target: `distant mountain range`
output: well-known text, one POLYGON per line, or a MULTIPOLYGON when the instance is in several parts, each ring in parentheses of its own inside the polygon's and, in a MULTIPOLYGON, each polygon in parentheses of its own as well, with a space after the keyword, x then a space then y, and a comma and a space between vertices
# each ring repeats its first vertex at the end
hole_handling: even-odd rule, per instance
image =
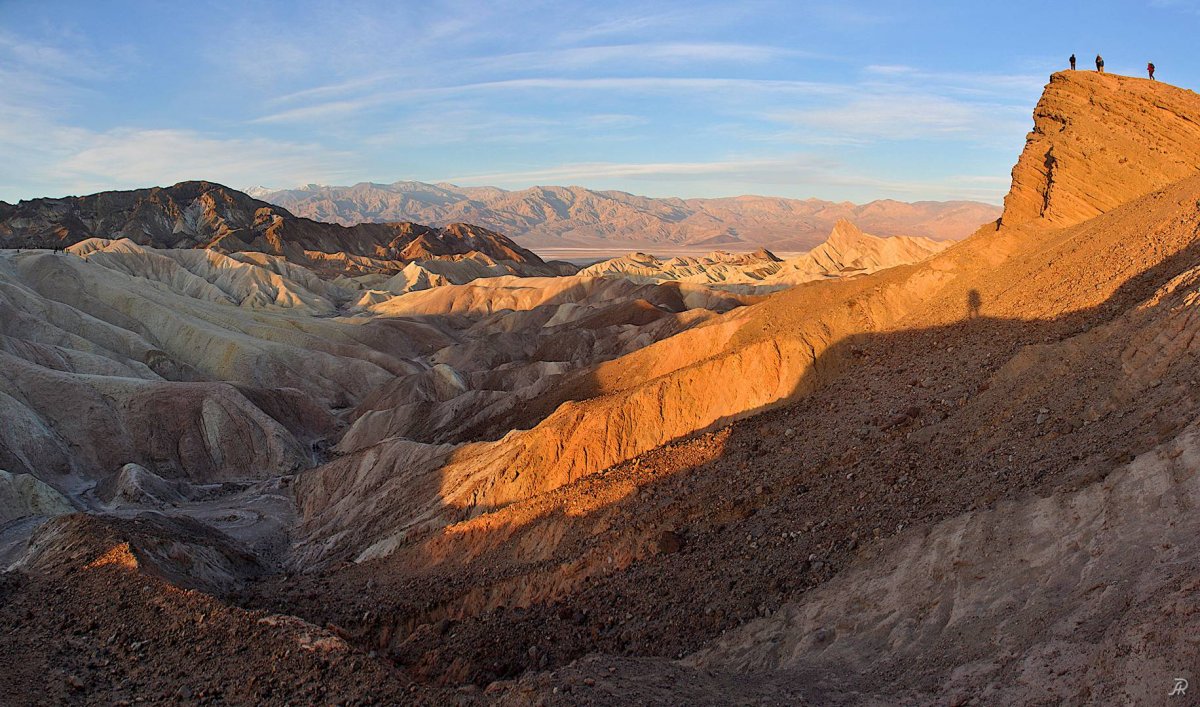
POLYGON ((411 220, 436 226, 465 221, 502 233, 530 248, 561 248, 652 249, 656 247, 720 247, 739 251, 763 247, 778 251, 806 251, 821 243, 839 220, 847 219, 866 231, 880 236, 904 235, 951 241, 967 236, 983 224, 998 219, 1002 209, 994 205, 968 201, 924 201, 909 203, 883 199, 865 204, 752 196, 706 199, 652 198, 615 191, 595 191, 579 187, 544 186, 511 192, 494 187, 463 187, 401 180, 392 184, 361 183, 351 186, 309 185, 300 189, 274 190, 259 187, 246 190, 252 195, 308 218, 342 224, 411 220))

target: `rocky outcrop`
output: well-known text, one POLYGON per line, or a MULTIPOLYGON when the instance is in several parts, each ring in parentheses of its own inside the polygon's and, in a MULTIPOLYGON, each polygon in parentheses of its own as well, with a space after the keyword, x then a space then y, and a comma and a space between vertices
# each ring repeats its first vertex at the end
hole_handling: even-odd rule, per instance
POLYGON ((458 222, 439 229, 410 222, 356 224, 348 227, 306 219, 218 184, 192 180, 164 188, 108 192, 80 197, 34 199, 0 207, 0 246, 11 248, 67 247, 92 238, 129 240, 138 245, 172 249, 208 248, 228 253, 252 251, 276 255, 327 272, 395 272, 411 261, 477 253, 498 261, 509 261, 540 270, 534 274, 555 274, 539 257, 498 233, 458 222))
POLYGON ((843 273, 867 273, 879 270, 918 262, 948 247, 947 243, 919 237, 901 236, 882 238, 865 233, 853 223, 845 219, 837 221, 826 241, 805 255, 815 266, 830 274, 843 273))
POLYGON ((1012 173, 1012 187, 1004 202, 1002 225, 1013 226, 1038 219, 1059 227, 1079 223, 1129 201, 1200 171, 1200 96, 1191 91, 1148 79, 1080 71, 1054 73, 1034 111, 1034 128, 1012 173))
POLYGON ((55 516, 73 512, 74 508, 62 494, 30 474, 13 474, 0 469, 0 527, 13 520, 31 516, 55 516))

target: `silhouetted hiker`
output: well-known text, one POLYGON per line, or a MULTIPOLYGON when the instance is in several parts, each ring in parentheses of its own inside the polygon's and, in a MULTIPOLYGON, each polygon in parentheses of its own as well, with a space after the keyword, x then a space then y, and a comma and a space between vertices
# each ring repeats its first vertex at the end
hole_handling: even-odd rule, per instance
POLYGON ((1069 59, 1070 67, 1071 71, 1076 69, 1076 57, 1073 53, 1069 59))
POLYGON ((973 289, 968 292, 967 300, 968 318, 975 318, 979 317, 982 304, 981 294, 977 290, 973 289))
POLYGON ((1155 72, 1155 65, 1151 62, 1147 64, 1147 69, 1149 76, 1150 80, 1155 80, 1154 74, 1155 72))
POLYGON ((1104 73, 1104 61, 1101 55, 1098 54, 1095 59, 1096 69, 1099 73, 1104 73))

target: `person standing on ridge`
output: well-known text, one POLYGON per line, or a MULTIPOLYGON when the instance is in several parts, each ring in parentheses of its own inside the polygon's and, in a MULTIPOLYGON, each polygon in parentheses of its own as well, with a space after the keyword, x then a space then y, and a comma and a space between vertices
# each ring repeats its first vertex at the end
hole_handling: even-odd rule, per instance
POLYGON ((1098 54, 1095 59, 1096 69, 1098 73, 1104 73, 1104 61, 1101 55, 1098 54))
POLYGON ((1155 80, 1154 74, 1155 72, 1155 66, 1153 62, 1149 62, 1147 66, 1147 70, 1149 75, 1150 80, 1155 80))
POLYGON ((1076 56, 1072 53, 1069 60, 1071 70, 1076 70, 1076 56))

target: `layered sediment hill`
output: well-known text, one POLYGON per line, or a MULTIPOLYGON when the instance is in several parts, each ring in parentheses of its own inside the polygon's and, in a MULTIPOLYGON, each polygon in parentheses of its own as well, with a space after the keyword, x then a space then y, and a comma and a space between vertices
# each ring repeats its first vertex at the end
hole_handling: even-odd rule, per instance
POLYGON ((228 253, 250 251, 267 253, 324 270, 348 272, 394 272, 413 261, 476 254, 498 261, 517 264, 524 271, 516 274, 557 274, 562 269, 547 266, 538 256, 498 233, 464 223, 452 223, 440 229, 410 222, 356 224, 348 227, 296 217, 286 210, 217 184, 193 180, 162 188, 107 192, 81 197, 35 199, 14 204, 0 203, 0 246, 12 248, 67 247, 90 238, 127 239, 139 245, 168 249, 193 248, 213 249, 228 253))
POLYGON ((746 250, 762 247, 778 251, 802 251, 815 247, 839 219, 850 219, 875 235, 917 235, 938 240, 958 240, 999 215, 999 209, 989 204, 966 201, 907 203, 884 199, 864 204, 751 196, 710 199, 651 198, 615 191, 594 191, 579 187, 541 186, 518 191, 414 182, 397 182, 389 185, 364 183, 346 187, 314 185, 294 190, 255 190, 255 195, 306 217, 343 224, 407 219, 439 225, 458 221, 476 223, 507 234, 528 247, 562 248, 566 247, 647 249, 675 245, 746 250))
POLYGON ((702 284, 738 292, 767 293, 815 280, 862 275, 892 267, 918 262, 948 247, 951 243, 916 237, 898 236, 882 238, 866 234, 843 218, 837 222, 826 241, 808 253, 784 260, 763 248, 752 253, 736 254, 718 251, 706 256, 682 256, 665 260, 643 253, 635 253, 594 264, 579 273, 585 276, 621 277, 640 282, 680 282, 702 284))
POLYGON ((1200 171, 1200 95, 1165 83, 1096 72, 1068 71, 1054 74, 1034 112, 1034 128, 1012 173, 1012 187, 1004 202, 1002 224, 1012 226, 1039 219, 1060 227, 1079 223, 1126 202, 1200 171))
POLYGON ((837 222, 827 239, 807 255, 818 266, 831 273, 852 271, 869 272, 918 262, 945 248, 948 244, 926 238, 903 236, 883 238, 865 233, 850 221, 843 219, 837 222))

